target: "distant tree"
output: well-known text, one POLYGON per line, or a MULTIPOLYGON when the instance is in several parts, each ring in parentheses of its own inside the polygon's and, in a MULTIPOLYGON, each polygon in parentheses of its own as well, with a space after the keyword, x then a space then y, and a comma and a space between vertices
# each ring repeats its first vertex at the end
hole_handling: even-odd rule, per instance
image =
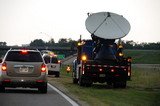
POLYGON ((54 46, 55 44, 55 42, 53 38, 52 38, 45 44, 48 46, 54 46))
POLYGON ((133 49, 133 47, 136 43, 132 40, 130 41, 123 41, 123 44, 126 49, 133 49))
POLYGON ((160 50, 160 42, 154 43, 148 43, 144 42, 140 43, 137 43, 132 40, 130 41, 122 41, 123 45, 124 45, 125 49, 138 49, 151 50, 160 50))
POLYGON ((147 49, 160 50, 160 42, 156 42, 158 43, 146 43, 143 45, 143 49, 147 49))
POLYGON ((72 42, 74 41, 70 38, 68 38, 67 40, 68 42, 72 42))
POLYGON ((60 38, 58 42, 58 43, 62 44, 67 43, 67 39, 65 38, 60 38))
POLYGON ((69 48, 74 49, 76 45, 76 42, 78 41, 75 41, 70 38, 66 39, 68 38, 62 38, 60 39, 59 40, 57 45, 60 46, 67 47, 71 47, 69 48))
POLYGON ((76 48, 77 42, 78 41, 72 41, 71 44, 71 49, 72 49, 76 48))
POLYGON ((7 43, 5 42, 0 42, 0 46, 7 46, 7 43))
MULTIPOLYGON (((50 46, 54 46, 52 47, 56 46, 63 47, 68 47, 72 49, 75 49, 77 44, 77 41, 73 40, 70 38, 60 38, 58 42, 59 43, 55 43, 54 39, 52 38, 47 42, 45 42, 41 39, 36 39, 33 41, 31 41, 30 46, 36 47, 39 46, 43 47, 50 46)), ((132 40, 128 41, 122 41, 122 43, 125 49, 138 49, 153 50, 160 50, 160 42, 154 43, 148 43, 144 42, 140 43, 135 42, 132 40)), ((6 42, 0 42, 0 46, 5 46, 7 45, 6 42)))
POLYGON ((68 43, 67 38, 60 38, 58 42, 58 46, 67 47, 68 47, 68 43))
POLYGON ((71 49, 74 49, 76 47, 77 41, 73 40, 70 38, 68 39, 69 47, 70 45, 71 49))
POLYGON ((49 43, 54 44, 55 42, 53 38, 51 38, 49 42, 49 43))
POLYGON ((31 41, 30 46, 37 47, 38 46, 42 46, 42 47, 46 46, 46 43, 41 39, 36 39, 33 41, 31 41))

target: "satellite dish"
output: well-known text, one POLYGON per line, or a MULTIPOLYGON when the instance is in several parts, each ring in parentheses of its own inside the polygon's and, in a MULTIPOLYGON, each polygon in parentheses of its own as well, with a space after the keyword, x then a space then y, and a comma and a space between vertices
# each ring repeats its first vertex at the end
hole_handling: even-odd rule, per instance
POLYGON ((108 12, 98 12, 100 13, 96 13, 90 14, 86 20, 85 25, 86 25, 86 29, 92 34, 100 38, 107 39, 117 39, 121 38, 125 36, 129 33, 130 29, 130 25, 128 21, 122 16, 114 13, 108 12))

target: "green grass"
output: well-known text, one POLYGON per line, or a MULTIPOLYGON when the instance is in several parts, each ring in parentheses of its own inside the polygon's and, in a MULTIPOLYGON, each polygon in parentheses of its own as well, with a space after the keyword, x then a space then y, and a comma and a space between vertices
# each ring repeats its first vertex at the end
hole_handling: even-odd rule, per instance
POLYGON ((115 89, 111 87, 109 87, 105 84, 101 84, 97 83, 95 84, 91 87, 82 87, 78 85, 74 84, 72 84, 72 80, 71 73, 66 73, 65 68, 64 66, 61 72, 61 78, 53 78, 52 80, 56 81, 59 83, 60 83, 68 89, 68 94, 71 94, 69 93, 76 95, 80 100, 85 101, 90 105, 93 106, 98 106, 96 105, 103 106, 145 106, 143 105, 150 106, 156 106, 160 105, 160 69, 156 69, 152 68, 149 69, 145 68, 141 68, 133 67, 132 74, 132 81, 129 81, 126 89, 115 89))
MULTIPOLYGON (((98 106, 96 105, 103 106, 146 106, 160 106, 160 67, 154 68, 156 67, 142 67, 144 68, 138 67, 132 67, 132 81, 128 81, 127 84, 127 88, 125 89, 115 89, 104 84, 96 83, 95 85, 94 83, 92 87, 82 87, 78 85, 72 83, 72 80, 71 73, 66 73, 65 68, 64 66, 61 72, 61 78, 55 78, 51 79, 61 84, 67 88, 68 92, 67 94, 72 94, 77 96, 79 100, 86 101, 89 105, 94 106, 98 106)), ((160 50, 124 50, 125 56, 131 56, 133 61, 132 62, 132 63, 141 64, 160 64, 160 50)))
POLYGON ((153 89, 160 89, 160 66, 159 68, 157 67, 158 68, 153 67, 147 68, 141 68, 133 67, 132 76, 132 80, 134 80, 130 82, 129 85, 129 86, 138 88, 153 89))
POLYGON ((133 61, 133 63, 140 64, 138 63, 143 64, 160 64, 160 50, 124 50, 125 57, 126 56, 131 56, 133 61))

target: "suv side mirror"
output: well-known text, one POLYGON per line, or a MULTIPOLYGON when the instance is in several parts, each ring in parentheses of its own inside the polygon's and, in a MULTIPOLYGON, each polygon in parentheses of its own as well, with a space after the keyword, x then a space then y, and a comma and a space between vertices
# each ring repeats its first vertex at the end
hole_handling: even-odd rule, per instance
POLYGON ((0 63, 2 63, 2 59, 0 59, 0 63))

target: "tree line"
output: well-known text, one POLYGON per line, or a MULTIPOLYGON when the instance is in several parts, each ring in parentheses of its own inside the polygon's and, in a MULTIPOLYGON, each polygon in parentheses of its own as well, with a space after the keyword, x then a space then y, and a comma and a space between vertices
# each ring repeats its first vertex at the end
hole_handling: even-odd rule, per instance
POLYGON ((32 41, 31 42, 29 45, 34 47, 39 46, 44 47, 48 46, 46 47, 55 46, 65 47, 69 47, 74 46, 72 47, 76 46, 76 42, 78 41, 73 40, 70 38, 66 39, 68 38, 63 38, 59 39, 58 43, 55 43, 54 39, 52 38, 47 42, 46 42, 41 39, 36 39, 32 41))
POLYGON ((122 43, 125 49, 135 49, 148 50, 160 50, 160 42, 152 43, 148 43, 144 42, 140 43, 137 43, 132 40, 128 41, 122 41, 122 43))
MULTIPOLYGON (((52 47, 56 46, 61 47, 66 47, 75 48, 77 44, 77 41, 73 40, 70 38, 60 38, 58 42, 56 44, 53 38, 50 39, 50 40, 46 42, 41 39, 36 39, 30 42, 31 43, 27 45, 29 46, 36 47, 42 46, 40 47, 49 47, 53 46, 52 47)), ((160 50, 160 42, 152 43, 148 43, 144 42, 140 43, 135 42, 132 40, 128 41, 122 41, 122 43, 125 49, 135 49, 150 50, 160 50)), ((7 46, 7 43, 5 42, 0 42, 0 46, 7 46)))

